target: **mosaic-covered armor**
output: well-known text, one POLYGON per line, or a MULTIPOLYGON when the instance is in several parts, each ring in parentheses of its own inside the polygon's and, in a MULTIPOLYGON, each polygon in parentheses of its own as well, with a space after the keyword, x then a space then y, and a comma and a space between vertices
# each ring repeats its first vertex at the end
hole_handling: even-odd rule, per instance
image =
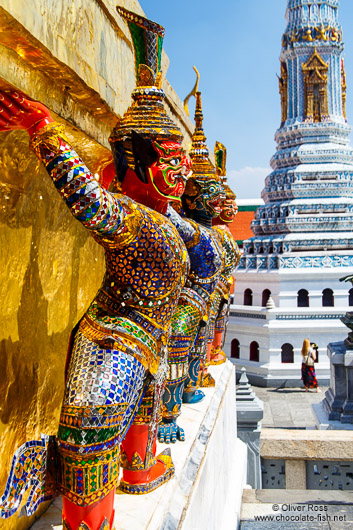
MULTIPOLYGON (((121 184, 122 194, 112 193, 99 184, 69 144, 59 125, 53 123, 49 113, 42 105, 27 100, 18 94, 0 94, 0 127, 4 129, 27 128, 32 137, 31 146, 45 166, 56 188, 73 214, 91 233, 96 241, 104 247, 106 258, 106 272, 101 288, 73 333, 66 379, 66 386, 57 438, 58 454, 58 488, 63 494, 63 528, 74 530, 78 528, 103 530, 112 528, 114 491, 118 476, 119 448, 122 441, 123 490, 132 493, 145 493, 159 486, 173 475, 173 466, 169 452, 155 457, 158 416, 167 367, 167 346, 171 323, 188 271, 188 255, 184 244, 173 224, 164 215, 169 200, 178 200, 183 191, 189 163, 181 146, 182 133, 167 116, 162 103, 164 94, 160 87, 159 63, 164 30, 155 23, 119 8, 118 12, 124 17, 139 36, 139 47, 148 39, 148 52, 135 54, 150 65, 138 64, 138 86, 132 94, 133 103, 113 131, 110 138, 117 176, 121 184)), ((6 517, 17 498, 22 496, 27 480, 21 480, 21 487, 7 487, 13 496, 0 513, 6 517)), ((14 476, 19 476, 21 461, 16 463, 19 467, 14 476)), ((45 455, 44 448, 40 454, 43 462, 45 455)), ((33 478, 28 470, 27 481, 33 478)))
MULTIPOLYGON (((201 93, 196 91, 195 126, 192 148, 189 153, 192 162, 193 170, 192 178, 188 181, 182 198, 183 206, 186 216, 191 218, 200 225, 209 230, 213 237, 217 239, 219 245, 222 250, 223 261, 225 257, 225 250, 222 245, 222 240, 217 232, 212 230, 212 220, 221 214, 223 203, 225 198, 224 191, 221 180, 215 169, 209 160, 209 154, 202 125, 203 117, 201 103, 201 93)), ((210 294, 208 309, 208 315, 207 326, 203 329, 195 342, 195 358, 204 359, 203 366, 210 361, 210 350, 207 346, 211 322, 211 308, 212 296, 217 287, 217 283, 210 294)), ((201 386, 214 386, 214 380, 208 372, 205 365, 200 380, 201 386)), ((191 373, 193 378, 197 376, 194 368, 191 373)), ((200 360, 195 363, 196 368, 200 367, 200 360)), ((221 274, 224 264, 223 264, 219 272, 221 274)), ((193 362, 189 363, 193 368, 193 362)))
POLYGON ((170 323, 184 282, 187 261, 185 249, 175 229, 164 216, 126 197, 112 194, 100 186, 62 136, 45 128, 32 138, 32 146, 45 165, 59 192, 75 216, 92 232, 95 239, 104 247, 106 255, 106 273, 100 290, 81 321, 75 337, 69 368, 58 436, 61 459, 61 490, 70 501, 77 502, 82 498, 85 505, 98 498, 97 489, 90 486, 91 472, 77 462, 74 470, 66 462, 66 456, 75 454, 80 446, 86 448, 79 458, 85 462, 88 456, 100 458, 100 466, 95 466, 94 475, 103 477, 106 466, 107 481, 98 493, 102 497, 116 481, 119 443, 131 420, 132 413, 141 399, 147 372, 156 376, 163 354, 165 358, 170 323), (97 431, 99 442, 92 447, 87 447, 87 438, 93 440, 97 431), (82 488, 73 489, 74 482, 82 474, 82 488), (89 418, 88 407, 93 407, 89 418), (89 487, 85 487, 87 475, 89 487))
MULTIPOLYGON (((190 262, 190 271, 185 285, 190 289, 184 290, 183 294, 188 306, 194 307, 194 314, 196 310, 195 302, 199 310, 198 317, 198 325, 189 336, 189 350, 184 349, 185 361, 185 367, 188 363, 188 375, 184 373, 184 388, 178 387, 185 402, 194 403, 203 398, 203 393, 195 388, 198 375, 198 367, 200 360, 204 354, 204 335, 208 325, 208 318, 210 298, 217 285, 223 266, 223 250, 218 239, 212 231, 189 219, 182 218, 173 208, 169 206, 166 214, 177 229, 183 240, 188 251, 190 262), (191 352, 193 352, 192 358, 190 359, 191 352)), ((169 343, 169 367, 170 371, 163 400, 164 400, 163 419, 168 418, 167 413, 175 419, 180 412, 181 401, 179 398, 179 403, 170 400, 168 396, 169 386, 175 383, 172 373, 174 369, 174 357, 173 352, 175 347, 174 342, 180 340, 178 335, 172 334, 169 343), (166 411, 167 403, 173 406, 177 414, 171 415, 171 411, 166 411)))
POLYGON ((226 361, 226 357, 224 353, 221 349, 223 335, 225 331, 229 308, 230 300, 230 290, 233 284, 233 275, 240 258, 240 252, 238 246, 231 235, 228 230, 220 225, 212 228, 219 236, 224 252, 224 266, 217 286, 211 298, 210 318, 210 322, 208 342, 208 347, 211 348, 210 353, 210 364, 221 364, 226 361))
POLYGON ((220 279, 221 273, 224 268, 224 251, 220 237, 211 227, 211 219, 220 213, 223 191, 219 178, 208 160, 208 152, 202 127, 201 93, 197 93, 197 101, 195 115, 196 126, 190 156, 193 161, 193 175, 188 179, 183 200, 185 210, 189 213, 190 218, 183 218, 169 205, 166 214, 177 229, 187 248, 190 260, 190 272, 187 279, 186 285, 190 290, 183 295, 188 307, 194 307, 195 295, 203 301, 202 311, 197 316, 194 308, 195 320, 199 326, 180 327, 177 323, 168 344, 169 352, 169 373, 163 398, 162 424, 159 429, 159 441, 176 441, 177 437, 182 440, 184 436, 183 430, 175 423, 180 411, 182 401, 195 404, 205 396, 197 387, 200 363, 206 352, 209 323, 210 301, 220 279), (183 342, 185 347, 182 351, 179 345, 183 342), (183 366, 183 373, 178 372, 180 366, 183 366))
MULTIPOLYGON (((57 125, 43 127, 32 139, 32 147, 43 162, 57 189, 76 218, 91 231, 93 236, 105 249, 107 270, 100 290, 81 321, 74 337, 58 434, 60 461, 60 474, 59 489, 71 503, 86 506, 107 495, 117 481, 120 442, 133 418, 148 382, 147 374, 156 375, 162 361, 166 362, 166 345, 169 333, 169 325, 183 286, 188 262, 186 249, 173 225, 162 215, 124 196, 115 195, 102 188, 69 145, 57 125), (87 459, 95 464, 87 465, 87 459)), ((155 462, 152 455, 148 466, 151 468, 155 462)), ((168 475, 172 472, 169 461, 168 475)))
POLYGON ((167 382, 163 393, 162 423, 159 427, 159 442, 174 442, 178 439, 184 442, 184 430, 176 424, 176 419, 180 414, 185 382, 188 376, 189 362, 189 354, 194 342, 199 329, 202 324, 207 313, 207 308, 204 299, 195 291, 185 286, 179 299, 177 308, 172 318, 171 331, 171 335, 168 344, 168 367, 167 382))
POLYGON ((233 274, 240 258, 240 252, 236 243, 228 227, 233 221, 237 212, 236 197, 227 184, 226 171, 226 149, 224 145, 217 141, 214 150, 217 172, 221 179, 226 196, 220 215, 212 220, 212 224, 214 228, 220 235, 225 252, 225 269, 222 273, 220 281, 212 301, 210 325, 210 332, 208 343, 211 348, 210 355, 210 364, 223 364, 226 360, 226 356, 222 348, 228 319, 230 300, 230 292, 234 284, 233 274))

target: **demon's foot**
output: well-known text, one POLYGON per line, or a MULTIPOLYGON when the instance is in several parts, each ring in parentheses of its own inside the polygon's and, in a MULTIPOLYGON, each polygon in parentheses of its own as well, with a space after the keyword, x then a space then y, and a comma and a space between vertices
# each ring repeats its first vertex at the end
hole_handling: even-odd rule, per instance
POLYGON ((123 475, 123 479, 121 480, 119 488, 125 493, 134 494, 145 494, 150 492, 162 485, 174 476, 174 471, 175 471, 171 456, 170 449, 168 448, 155 458, 155 462, 153 466, 147 470, 133 471, 124 469, 123 475))
POLYGON ((183 396, 183 403, 192 404, 194 404, 200 402, 205 396, 204 392, 198 389, 194 389, 194 390, 189 391, 184 391, 183 396))
POLYGON ((167 423, 162 422, 159 426, 158 433, 158 441, 162 443, 174 443, 178 440, 183 442, 185 439, 184 429, 179 426, 174 420, 173 422, 167 423))

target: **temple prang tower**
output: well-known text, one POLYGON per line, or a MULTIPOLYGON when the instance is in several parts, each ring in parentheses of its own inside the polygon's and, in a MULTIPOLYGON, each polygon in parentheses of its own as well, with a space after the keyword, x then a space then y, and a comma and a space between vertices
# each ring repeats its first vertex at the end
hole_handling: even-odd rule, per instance
POLYGON ((329 381, 329 364, 326 354, 327 343, 345 339, 346 331, 340 319, 353 303, 353 291, 338 279, 353 272, 353 151, 348 138, 350 131, 346 115, 346 83, 343 56, 342 30, 338 17, 339 0, 288 0, 286 13, 287 25, 282 41, 280 60, 279 88, 281 107, 281 124, 275 135, 277 150, 271 160, 272 173, 266 178, 262 194, 265 204, 258 208, 252 227, 255 236, 244 242, 244 254, 236 274, 236 291, 229 324, 228 345, 235 363, 246 367, 249 378, 254 382, 265 386, 280 384, 296 385, 300 382, 301 346, 305 337, 319 345, 320 356, 316 369, 319 379, 329 381))

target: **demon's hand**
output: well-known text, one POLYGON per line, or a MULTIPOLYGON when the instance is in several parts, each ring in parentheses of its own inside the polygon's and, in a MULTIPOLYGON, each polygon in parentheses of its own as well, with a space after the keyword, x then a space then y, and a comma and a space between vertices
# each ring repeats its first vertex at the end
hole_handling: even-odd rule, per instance
POLYGON ((30 135, 31 136, 42 127, 53 121, 48 109, 40 103, 26 98, 24 94, 13 91, 14 92, 8 92, 0 91, 0 131, 6 131, 18 129, 27 130, 30 135))

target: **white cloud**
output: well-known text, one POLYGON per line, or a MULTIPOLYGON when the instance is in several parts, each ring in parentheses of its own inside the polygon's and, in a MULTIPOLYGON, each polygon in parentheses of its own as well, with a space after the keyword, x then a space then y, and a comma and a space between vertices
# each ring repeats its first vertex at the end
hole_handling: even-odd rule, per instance
POLYGON ((233 170, 227 171, 227 177, 229 185, 236 195, 238 199, 256 199, 261 198, 261 193, 264 187, 265 181, 265 177, 270 174, 272 170, 267 167, 253 167, 247 166, 238 170, 233 170))

